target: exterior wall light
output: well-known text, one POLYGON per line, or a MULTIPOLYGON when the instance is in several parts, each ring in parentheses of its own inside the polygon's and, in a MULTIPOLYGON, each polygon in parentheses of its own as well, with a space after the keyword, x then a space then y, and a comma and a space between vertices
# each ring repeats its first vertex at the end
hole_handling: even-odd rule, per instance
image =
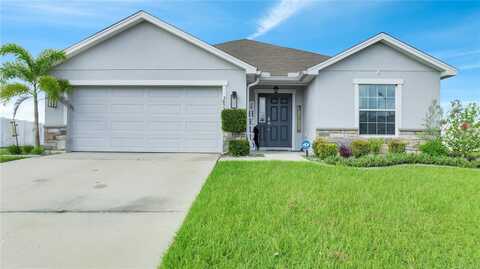
POLYGON ((273 88, 274 94, 278 94, 279 88, 278 86, 274 86, 273 88))
POLYGON ((237 109, 238 105, 238 96, 236 91, 232 91, 231 95, 230 106, 233 109, 237 109))

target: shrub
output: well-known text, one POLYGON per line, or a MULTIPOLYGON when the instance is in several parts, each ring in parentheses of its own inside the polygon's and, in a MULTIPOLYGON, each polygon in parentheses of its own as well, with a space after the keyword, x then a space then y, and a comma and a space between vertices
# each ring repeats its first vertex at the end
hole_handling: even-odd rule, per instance
POLYGON ((469 153, 480 151, 480 106, 475 103, 471 103, 464 107, 463 107, 459 100, 452 102, 446 125, 447 127, 445 132, 444 141, 447 147, 454 153, 463 157, 467 157, 469 153))
POLYGON ((370 153, 376 154, 375 155, 379 154, 384 143, 384 140, 381 138, 371 138, 367 140, 369 141, 368 142, 370 151, 370 153))
POLYGON ((335 156, 337 155, 337 145, 333 143, 319 143, 317 146, 317 150, 318 154, 317 155, 320 159, 324 159, 328 157, 335 156))
POLYGON ((436 138, 421 144, 419 148, 421 152, 428 155, 437 156, 447 156, 448 154, 448 150, 440 138, 436 138))
POLYGON ((248 141, 244 139, 240 140, 233 140, 229 141, 229 153, 234 156, 246 156, 249 154, 250 150, 250 146, 248 141))
POLYGON ((344 158, 348 158, 352 156, 352 151, 349 147, 345 145, 341 145, 339 149, 339 154, 344 158))
POLYGON ((353 156, 357 158, 363 156, 368 155, 370 151, 369 144, 367 141, 363 140, 356 140, 351 143, 351 147, 353 156))
POLYGON ((21 148, 16 146, 17 145, 11 145, 7 147, 7 150, 10 154, 15 155, 21 154, 21 148))
POLYGON ((34 147, 32 151, 32 154, 35 154, 40 155, 44 153, 45 151, 45 149, 41 146, 37 147, 34 147))
POLYGON ((467 159, 460 157, 434 156, 425 154, 403 153, 398 154, 376 155, 370 155, 357 158, 352 158, 346 159, 335 157, 326 158, 324 161, 329 164, 350 166, 357 167, 378 167, 395 165, 406 164, 426 164, 472 168, 480 168, 480 161, 468 161, 467 159))
POLYGON ((400 140, 394 139, 396 140, 391 140, 388 144, 388 152, 393 154, 400 153, 405 153, 406 151, 406 147, 407 143, 401 140, 400 140))
POLYGON ((224 109, 221 114, 222 124, 222 129, 227 132, 237 133, 241 133, 246 131, 247 121, 247 113, 245 109, 224 109))
POLYGON ((28 154, 30 154, 34 148, 34 146, 30 145, 24 145, 22 148, 23 153, 28 154))
POLYGON ((313 141, 312 148, 314 152, 315 156, 319 156, 318 147, 321 144, 325 144, 329 142, 326 139, 322 138, 318 138, 313 141))

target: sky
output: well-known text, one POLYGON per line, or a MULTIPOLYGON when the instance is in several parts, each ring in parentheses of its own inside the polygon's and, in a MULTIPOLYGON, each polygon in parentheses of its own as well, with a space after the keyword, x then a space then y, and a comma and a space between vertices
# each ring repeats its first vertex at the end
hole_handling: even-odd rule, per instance
MULTIPOLYGON (((35 1, 13 0, 0 0, 0 43, 16 43, 26 48, 35 55, 45 48, 63 49, 140 10, 144 10, 211 44, 215 44, 231 40, 247 38, 289 47, 308 50, 332 56, 380 32, 387 32, 395 37, 456 67, 459 71, 458 76, 441 81, 441 104, 446 109, 450 101, 457 99, 463 102, 480 102, 480 0, 472 1, 320 1, 306 0, 246 1, 219 1, 111 0, 56 1, 52 0, 35 1)), ((33 116, 33 102, 26 102, 20 109, 16 118, 31 120, 33 116)), ((12 103, 0 107, 0 116, 11 117, 12 103)), ((40 108, 42 121, 44 106, 43 101, 40 108)))

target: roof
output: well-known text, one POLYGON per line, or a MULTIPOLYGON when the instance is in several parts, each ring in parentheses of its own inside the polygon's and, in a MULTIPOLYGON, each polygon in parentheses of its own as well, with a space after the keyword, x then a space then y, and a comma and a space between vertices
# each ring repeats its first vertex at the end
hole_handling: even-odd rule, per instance
POLYGON ((376 43, 380 42, 389 46, 409 56, 414 59, 427 65, 441 72, 441 78, 448 78, 457 74, 457 69, 430 55, 391 36, 385 33, 380 33, 336 55, 325 61, 307 69, 307 74, 314 75, 318 74, 319 71, 340 61, 376 43))
POLYGON ((302 50, 284 47, 247 39, 241 39, 214 45, 216 47, 231 55, 256 67, 263 72, 268 72, 272 75, 286 75, 289 73, 294 73, 303 71, 313 66, 323 62, 331 57, 316 53, 302 50))
POLYGON ((69 47, 64 50, 68 59, 97 44, 104 41, 121 32, 143 21, 147 21, 160 28, 198 47, 203 49, 216 56, 241 68, 246 70, 247 73, 256 73, 256 68, 249 64, 193 36, 171 25, 144 11, 140 11, 102 30, 91 36, 69 47))

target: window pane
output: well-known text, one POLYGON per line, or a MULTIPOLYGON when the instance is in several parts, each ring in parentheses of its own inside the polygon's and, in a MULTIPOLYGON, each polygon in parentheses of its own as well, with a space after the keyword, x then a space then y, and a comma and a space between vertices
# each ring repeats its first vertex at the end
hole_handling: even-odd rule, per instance
POLYGON ((362 134, 368 134, 367 129, 367 123, 360 123, 359 127, 360 127, 359 133, 362 134))
POLYGON ((387 134, 391 135, 395 135, 395 124, 387 124, 387 134))
POLYGON ((377 85, 377 95, 379 98, 383 98, 386 97, 386 86, 384 85, 377 85))
POLYGON ((369 97, 376 97, 377 95, 377 93, 375 85, 370 85, 369 88, 369 97))
POLYGON ((386 108, 389 109, 395 109, 395 99, 393 98, 387 98, 386 101, 386 108))
POLYGON ((265 115, 266 107, 266 98, 264 97, 259 97, 259 120, 258 118, 259 123, 265 123, 266 119, 266 113, 265 115))
POLYGON ((368 134, 376 134, 377 130, 376 129, 376 123, 368 123, 368 134))
POLYGON ((386 124, 382 122, 378 122, 380 123, 377 123, 377 130, 378 130, 377 134, 386 134, 386 124))
POLYGON ((360 114, 359 119, 361 123, 363 122, 367 122, 367 113, 369 112, 364 111, 360 111, 360 114))
POLYGON ((377 112, 377 121, 383 123, 387 122, 386 121, 386 112, 377 112))
POLYGON ((388 111, 387 114, 387 122, 390 123, 395 123, 395 112, 391 111, 388 111))
POLYGON ((367 109, 368 107, 368 99, 366 98, 360 98, 360 109, 367 109))
POLYGON ((360 97, 368 97, 368 86, 364 85, 360 85, 359 89, 359 93, 360 97))
POLYGON ((367 121, 370 122, 376 122, 377 120, 376 121, 376 116, 377 112, 373 111, 369 111, 368 113, 367 111, 367 117, 368 117, 367 121))
POLYGON ((386 105, 386 101, 385 98, 378 98, 378 104, 377 109, 385 109, 386 105))
POLYGON ((377 109, 377 98, 369 98, 368 101, 369 105, 368 106, 369 109, 377 109))
POLYGON ((387 97, 392 98, 396 97, 395 96, 395 86, 391 85, 388 85, 387 88, 387 97))

